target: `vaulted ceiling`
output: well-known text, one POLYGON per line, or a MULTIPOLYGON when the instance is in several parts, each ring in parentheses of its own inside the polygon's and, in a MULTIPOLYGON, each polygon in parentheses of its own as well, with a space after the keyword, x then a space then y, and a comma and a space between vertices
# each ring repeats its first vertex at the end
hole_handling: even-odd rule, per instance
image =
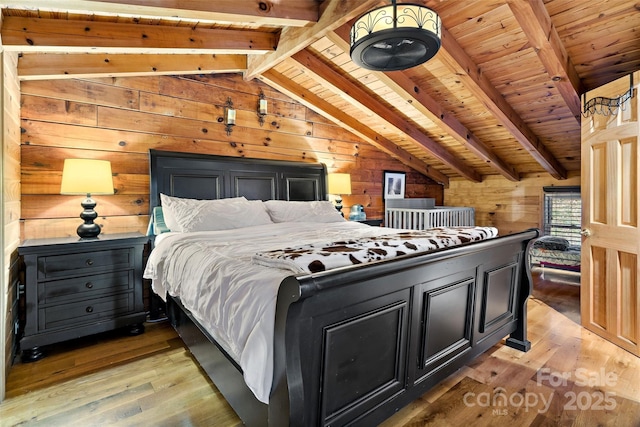
POLYGON ((89 77, 226 73, 242 73, 247 80, 258 79, 334 121, 414 169, 445 185, 458 176, 480 183, 484 176, 499 174, 514 182, 527 173, 547 173, 558 179, 566 178, 568 171, 580 170, 580 122, 584 93, 640 69, 640 2, 629 0, 410 0, 434 9, 442 19, 442 47, 432 60, 408 70, 382 73, 359 68, 349 57, 349 30, 353 21, 368 10, 391 2, 378 0, 104 0, 19 0, 2 2, 2 48, 20 52, 18 71, 21 80, 89 77))

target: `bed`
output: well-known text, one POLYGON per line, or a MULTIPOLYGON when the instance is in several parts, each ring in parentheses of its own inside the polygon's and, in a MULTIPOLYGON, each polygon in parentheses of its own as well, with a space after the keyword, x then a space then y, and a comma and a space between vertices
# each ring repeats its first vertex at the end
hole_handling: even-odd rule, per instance
MULTIPOLYGON (((162 283, 153 286, 167 302, 167 315, 195 358, 245 424, 252 426, 375 425, 387 418, 455 371, 506 337, 505 344, 522 351, 530 349, 526 331, 526 301, 532 289, 526 253, 530 242, 538 236, 538 230, 527 230, 520 233, 471 242, 449 248, 414 252, 390 258, 303 273, 280 271, 273 298, 273 314, 259 318, 272 326, 270 338, 256 340, 272 347, 267 396, 258 396, 247 384, 242 360, 235 359, 233 349, 204 325, 203 314, 187 309, 188 298, 164 293, 162 283)), ((233 158, 150 150, 150 202, 152 209, 160 205, 162 195, 196 199, 233 199, 317 202, 326 201, 326 168, 320 164, 233 158)), ((344 221, 327 232, 324 224, 307 225, 276 224, 278 231, 263 231, 261 224, 251 226, 258 256, 275 251, 262 251, 270 235, 285 234, 285 230, 302 233, 315 233, 333 242, 347 227, 365 234, 376 228, 344 221)), ((203 252, 185 243, 177 251, 183 250, 196 260, 195 268, 213 275, 226 271, 224 266, 210 266, 199 258, 203 252)), ((198 240, 200 245, 222 245, 226 237, 211 243, 199 231, 188 238, 198 240)), ((240 249, 229 247, 222 251, 229 263, 241 258, 240 249)), ((168 247, 174 233, 168 233, 154 249, 168 247)), ((218 303, 217 308, 235 309, 235 303, 218 303)), ((261 357, 259 346, 247 355, 261 357)), ((249 303, 268 298, 247 293, 254 296, 249 303)))

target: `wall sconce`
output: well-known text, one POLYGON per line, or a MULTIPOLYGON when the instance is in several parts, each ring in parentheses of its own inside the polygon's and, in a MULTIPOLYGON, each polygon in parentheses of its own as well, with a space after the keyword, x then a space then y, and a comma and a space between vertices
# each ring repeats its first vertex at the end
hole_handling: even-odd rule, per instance
POLYGON ((233 105, 232 101, 229 96, 225 105, 224 114, 225 129, 228 136, 231 134, 233 126, 235 125, 236 119, 236 112, 234 108, 233 110, 233 105))
POLYGON ((263 92, 261 91, 259 95, 259 99, 257 109, 258 120, 261 127, 264 123, 264 118, 267 114, 267 101, 263 92))

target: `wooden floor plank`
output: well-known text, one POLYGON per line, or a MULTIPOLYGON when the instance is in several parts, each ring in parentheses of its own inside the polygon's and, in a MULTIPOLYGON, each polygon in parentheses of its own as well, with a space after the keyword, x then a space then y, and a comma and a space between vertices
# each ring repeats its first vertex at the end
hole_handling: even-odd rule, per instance
MULTIPOLYGON (((533 348, 525 354, 499 343, 468 365, 456 372, 382 424, 382 427, 471 426, 515 425, 522 426, 640 426, 640 359, 582 328, 579 324, 579 287, 566 282, 549 280, 554 276, 546 274, 542 278, 537 274, 533 294, 528 303, 529 314, 528 329, 533 348)), ((0 406, 0 426, 27 425, 65 426, 74 425, 110 426, 171 426, 178 425, 224 427, 238 427, 240 420, 190 355, 167 322, 148 324, 145 334, 133 337, 110 333, 53 346, 44 360, 28 364, 17 363, 10 371, 7 384, 8 398, 0 406)))

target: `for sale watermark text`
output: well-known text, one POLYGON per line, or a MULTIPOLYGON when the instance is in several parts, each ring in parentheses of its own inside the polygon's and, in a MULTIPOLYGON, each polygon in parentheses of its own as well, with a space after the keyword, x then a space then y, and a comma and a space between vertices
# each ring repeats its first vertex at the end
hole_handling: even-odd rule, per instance
POLYGON ((490 392, 483 392, 479 393, 467 392, 463 398, 464 404, 469 407, 475 406, 492 409, 492 414, 504 416, 509 414, 509 409, 529 411, 534 410, 541 414, 548 412, 557 391, 549 391, 549 387, 553 389, 571 387, 572 389, 563 393, 558 390, 558 396, 562 398, 562 409, 568 411, 573 410, 610 411, 616 408, 615 392, 601 390, 606 387, 613 387, 617 384, 618 376, 612 372, 608 372, 603 368, 597 371, 592 371, 585 368, 579 368, 574 371, 566 372, 559 372, 546 368, 541 368, 536 375, 536 386, 545 388, 538 391, 529 390, 510 393, 503 387, 496 387, 490 392), (575 386, 592 389, 590 390, 575 390, 575 386))

